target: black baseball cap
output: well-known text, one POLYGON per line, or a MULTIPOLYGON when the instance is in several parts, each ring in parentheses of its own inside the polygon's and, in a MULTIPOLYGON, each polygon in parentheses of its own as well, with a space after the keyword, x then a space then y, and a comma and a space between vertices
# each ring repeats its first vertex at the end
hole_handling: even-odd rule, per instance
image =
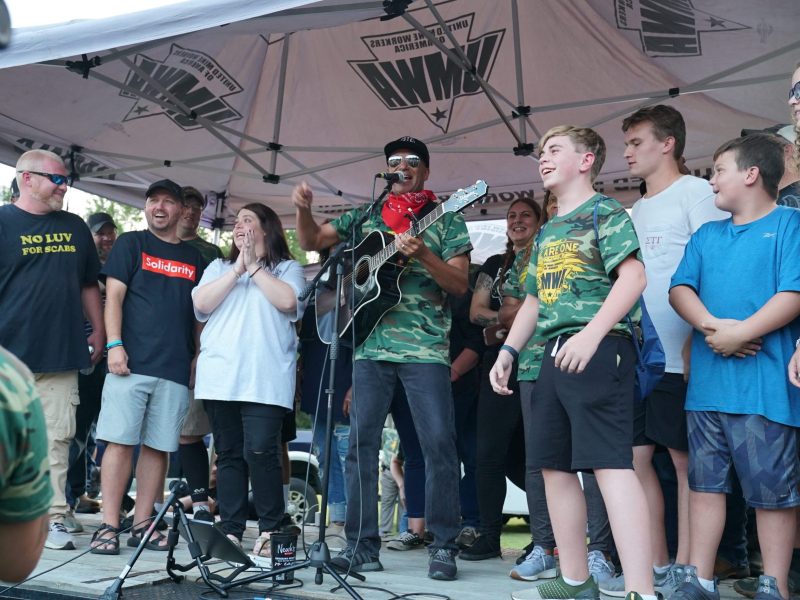
POLYGON ((156 191, 161 190, 165 191, 182 203, 184 202, 184 197, 182 187, 170 179, 163 179, 151 184, 147 190, 145 197, 148 198, 156 191))
POLYGON ((97 234, 101 228, 107 224, 112 225, 116 230, 117 227, 109 213, 101 212, 90 214, 86 221, 87 225, 93 234, 97 234))
POLYGON ((190 186, 184 186, 182 189, 184 201, 185 202, 189 200, 189 198, 193 198, 197 199, 200 203, 203 209, 205 209, 208 203, 207 199, 205 197, 197 188, 190 186))
POLYGON ((402 149, 406 149, 412 151, 418 155, 429 169, 430 165, 429 151, 425 143, 418 139, 410 136, 404 136, 387 144, 384 148, 384 153, 387 160, 395 152, 402 149))

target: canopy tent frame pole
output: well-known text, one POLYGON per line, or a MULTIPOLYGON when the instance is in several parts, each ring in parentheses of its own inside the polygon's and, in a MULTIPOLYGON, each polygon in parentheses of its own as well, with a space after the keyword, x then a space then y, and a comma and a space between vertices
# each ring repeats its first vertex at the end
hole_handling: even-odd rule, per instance
MULTIPOLYGON (((430 0, 426 0, 429 9, 453 45, 453 49, 449 49, 442 43, 416 19, 408 13, 403 13, 402 17, 433 45, 438 48, 449 57, 465 72, 472 76, 484 92, 485 96, 499 116, 501 120, 519 145, 521 140, 503 111, 492 92, 500 97, 501 95, 477 74, 477 69, 470 63, 444 22, 440 14, 430 0)), ((509 101, 503 97, 504 101, 510 105, 509 101)))
POLYGON ((286 79, 289 45, 290 47, 291 34, 285 34, 283 40, 280 65, 279 77, 274 119, 273 124, 273 142, 271 146, 270 172, 277 173, 277 162, 278 154, 281 150, 280 141, 280 136, 282 121, 282 117, 286 79))
MULTIPOLYGON (((699 80, 685 87, 685 89, 697 89, 720 80, 729 75, 758 65, 771 59, 800 48, 800 41, 797 41, 735 66, 731 67, 713 75, 699 80)), ((617 111, 604 117, 591 122, 587 127, 594 127, 623 116, 642 108, 649 106, 659 101, 674 98, 683 93, 680 88, 674 88, 675 93, 671 93, 668 97, 653 98, 641 103, 635 108, 622 111, 617 111)))
POLYGON ((526 124, 531 127, 532 131, 535 136, 540 137, 541 135, 538 129, 530 118, 530 106, 525 104, 524 87, 524 80, 522 67, 521 48, 521 42, 519 26, 519 21, 518 4, 517 0, 511 0, 513 44, 514 52, 514 60, 517 88, 517 97, 518 101, 517 112, 525 118, 519 120, 519 128, 520 146, 524 147, 529 152, 533 152, 533 145, 528 143, 527 138, 527 129, 526 124))

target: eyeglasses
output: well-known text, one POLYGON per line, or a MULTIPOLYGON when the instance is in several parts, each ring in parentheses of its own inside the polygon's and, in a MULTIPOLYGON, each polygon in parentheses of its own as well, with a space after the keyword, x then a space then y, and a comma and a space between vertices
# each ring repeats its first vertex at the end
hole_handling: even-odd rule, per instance
POLYGON ((48 178, 52 183, 58 186, 65 185, 71 185, 71 177, 65 175, 42 172, 33 171, 27 170, 29 171, 16 171, 19 173, 29 173, 34 174, 48 178))
POLYGON ((790 89, 789 98, 790 102, 793 98, 796 101, 800 101, 800 80, 790 89))
POLYGON ((414 168, 418 167, 420 163, 420 157, 416 155, 410 154, 404 157, 399 155, 394 155, 390 156, 387 160, 387 165, 392 168, 396 168, 405 160, 407 166, 414 168))

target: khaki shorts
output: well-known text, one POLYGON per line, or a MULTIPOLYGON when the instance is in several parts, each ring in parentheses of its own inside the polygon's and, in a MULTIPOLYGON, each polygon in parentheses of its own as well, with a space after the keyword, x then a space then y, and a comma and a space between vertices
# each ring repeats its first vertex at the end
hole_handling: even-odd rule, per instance
POLYGON ((171 452, 178 450, 180 432, 188 410, 188 387, 169 380, 143 375, 134 374, 122 376, 109 373, 105 380, 102 397, 102 404, 97 426, 97 439, 124 445, 132 445, 143 444, 158 451, 171 452))
POLYGON ((182 436, 204 436, 211 433, 211 425, 203 404, 203 400, 195 398, 193 390, 189 390, 189 408, 182 428, 180 434, 182 436))

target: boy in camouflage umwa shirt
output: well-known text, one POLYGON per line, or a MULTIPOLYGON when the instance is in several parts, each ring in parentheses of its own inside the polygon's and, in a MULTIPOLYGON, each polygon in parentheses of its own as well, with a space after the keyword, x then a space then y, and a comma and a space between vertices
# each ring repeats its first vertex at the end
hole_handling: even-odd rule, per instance
MULTIPOLYGON (((355 350, 350 444, 347 460, 346 479, 348 502, 345 530, 348 545, 331 563, 343 571, 382 571, 379 555, 381 541, 378 526, 378 453, 383 425, 392 401, 396 384, 404 387, 425 460, 426 478, 425 514, 427 528, 435 538, 429 549, 428 577, 447 581, 457 578, 455 537, 460 533, 459 512, 459 468, 456 450, 454 414, 450 381, 449 343, 450 317, 446 294, 462 295, 467 291, 470 242, 463 216, 449 212, 431 224, 418 239, 408 233, 409 211, 419 216, 437 197, 423 186, 429 175, 430 158, 426 144, 412 137, 403 137, 384 146, 388 170, 404 174, 402 180, 395 182, 381 209, 373 211, 361 228, 361 238, 373 231, 397 233, 396 247, 410 264, 398 281, 402 297, 355 350)), ((328 224, 316 225, 311 212, 313 194, 305 182, 295 188, 292 198, 295 205, 298 239, 303 250, 325 249, 349 237, 351 226, 361 218, 364 208, 351 211, 328 224)))
POLYGON ((534 244, 525 285, 527 294, 490 375, 495 392, 508 395, 507 381, 514 360, 533 334, 547 340, 533 402, 533 385, 521 387, 521 401, 529 403, 536 429, 528 463, 542 469, 550 514, 560 557, 561 576, 534 589, 512 593, 512 599, 599 598, 599 589, 588 570, 585 538, 586 505, 576 471, 593 470, 604 499, 626 577, 628 600, 654 600, 648 511, 644 492, 632 466, 633 395, 636 357, 625 316, 639 321, 638 301, 646 283, 637 237, 630 219, 619 202, 596 194, 591 186, 605 159, 605 143, 593 129, 560 126, 549 130, 541 139, 539 171, 545 187, 558 197, 558 212, 546 225, 534 244), (593 228, 593 210, 598 201, 598 236, 593 228))
POLYGON ((36 565, 43 549, 47 531, 49 507, 53 496, 50 477, 45 419, 31 371, 12 354, 0 347, 0 581, 20 581, 27 577, 36 565))

